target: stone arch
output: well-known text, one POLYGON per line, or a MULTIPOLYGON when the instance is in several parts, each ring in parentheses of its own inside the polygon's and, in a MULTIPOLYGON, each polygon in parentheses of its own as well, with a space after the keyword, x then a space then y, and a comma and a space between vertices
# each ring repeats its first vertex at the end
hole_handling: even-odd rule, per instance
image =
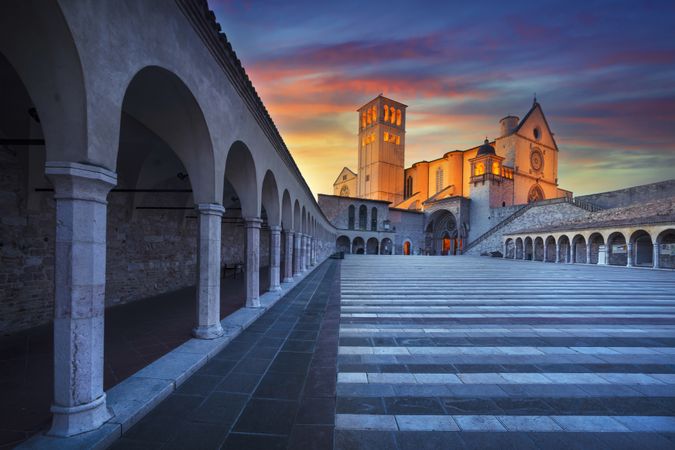
POLYGON ((508 237, 505 243, 505 258, 512 259, 514 258, 515 250, 515 243, 513 239, 508 237))
POLYGON ((528 193, 528 203, 530 203, 540 201, 545 199, 545 196, 543 191, 539 184, 534 184, 530 189, 528 193))
MULTIPOLYGON (((165 142, 179 158, 185 167, 192 186, 195 203, 221 203, 221 193, 216 191, 215 163, 211 135, 201 108, 193 94, 188 87, 175 73, 158 66, 146 66, 140 70, 131 78, 124 95, 120 125, 120 135, 122 139, 127 120, 134 120, 165 142)), ((114 152, 115 159, 119 161, 118 152, 114 152)))
POLYGON ((342 235, 337 238, 336 243, 336 251, 341 252, 343 252, 347 254, 351 253, 351 242, 348 236, 342 235))
POLYGON ((515 241, 515 259, 523 259, 524 251, 524 245, 523 240, 521 237, 517 237, 515 241))
POLYGON ((675 268, 675 229, 667 229, 658 234, 656 241, 658 246, 656 262, 658 267, 663 268, 671 269, 675 268))
POLYGON ((352 253, 355 254, 365 254, 365 243, 363 238, 359 237, 355 237, 352 242, 352 253))
POLYGON ((258 193, 258 186, 255 162, 251 153, 247 146, 242 141, 236 141, 231 147, 228 153, 225 169, 225 177, 235 190, 238 199, 241 206, 241 214, 243 218, 254 218, 259 217, 259 213, 261 209, 261 202, 258 193))
POLYGON ((264 176, 261 195, 261 202, 267 216, 267 223, 272 226, 277 226, 281 224, 281 211, 278 187, 275 177, 272 171, 268 170, 264 176))
POLYGON ((571 247, 569 237, 566 235, 561 235, 558 239, 557 243, 559 251, 558 259, 559 260, 555 262, 560 262, 567 263, 571 262, 571 247))
POLYGON ((293 210, 289 191, 286 188, 283 193, 282 200, 282 207, 281 214, 282 226, 285 231, 293 230, 293 210))
POLYGON ((380 249, 379 254, 385 255, 389 255, 393 254, 393 244, 390 238, 383 238, 380 243, 380 249))
POLYGON ((364 230, 368 229, 367 228, 367 216, 368 214, 366 205, 361 204, 359 208, 359 229, 364 230))
POLYGON ((626 238, 622 232, 617 231, 610 234, 607 239, 607 263, 611 265, 627 266, 627 243, 626 238))
POLYGON ((572 252, 571 257, 571 261, 574 263, 587 263, 587 245, 585 237, 580 234, 573 236, 571 248, 572 252))
POLYGON ((545 251, 544 258, 544 262, 556 262, 556 239, 550 235, 545 239, 544 244, 545 251))
POLYGON ((307 220, 307 211, 305 206, 303 205, 301 209, 301 231, 303 234, 307 234, 307 227, 308 229, 307 220))
POLYGON ((301 233, 302 231, 302 218, 301 213, 302 213, 300 205, 299 200, 296 199, 294 203, 294 212, 293 229, 295 233, 301 233))
POLYGON ((534 239, 534 258, 532 258, 536 261, 545 261, 545 250, 544 239, 539 236, 534 239))
POLYGON ((524 239, 524 254, 523 259, 528 260, 534 260, 534 254, 533 239, 529 236, 524 239))
MULTIPOLYGON (((587 244, 589 248, 586 253, 591 255, 588 262, 590 264, 598 264, 600 255, 600 248, 605 245, 604 237, 598 232, 594 232, 589 236, 587 244)), ((602 261, 603 265, 606 262, 602 261)))
POLYGON ((457 221, 453 213, 444 209, 435 211, 429 218, 426 226, 425 245, 429 254, 435 254, 456 255, 461 245, 461 240, 457 226, 457 221))
POLYGON ((366 254, 372 254, 370 255, 378 254, 379 247, 379 243, 377 239, 377 238, 372 237, 370 238, 369 238, 366 244, 366 254))
POLYGON ((654 248, 651 235, 647 231, 640 229, 642 230, 637 230, 631 234, 630 239, 631 248, 630 250, 631 254, 632 266, 653 267, 654 263, 654 248))

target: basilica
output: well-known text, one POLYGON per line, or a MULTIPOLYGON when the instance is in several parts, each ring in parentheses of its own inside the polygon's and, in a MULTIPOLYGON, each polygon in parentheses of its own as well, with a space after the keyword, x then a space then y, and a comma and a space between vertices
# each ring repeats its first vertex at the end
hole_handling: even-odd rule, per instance
MULTIPOLYGON (((358 109, 358 173, 344 167, 335 182, 333 196, 320 195, 320 203, 333 221, 342 222, 338 216, 346 216, 346 230, 363 229, 362 224, 371 232, 395 233, 397 236, 381 236, 392 249, 399 247, 401 253, 448 254, 461 253, 465 245, 486 232, 500 220, 523 204, 555 198, 570 198, 572 193, 558 186, 558 148, 541 106, 535 99, 530 109, 522 119, 510 115, 500 119, 495 139, 465 150, 452 150, 433 160, 415 162, 409 167, 404 167, 406 119, 406 105, 380 95, 358 109), (335 205, 347 204, 346 199, 337 196, 371 201, 358 205, 359 227, 356 223, 356 204, 343 210, 335 205), (380 228, 377 223, 377 210, 386 204, 390 217, 380 228), (399 234, 402 229, 407 230, 405 235, 399 234)), ((356 251, 368 252, 367 240, 356 242, 356 251)))

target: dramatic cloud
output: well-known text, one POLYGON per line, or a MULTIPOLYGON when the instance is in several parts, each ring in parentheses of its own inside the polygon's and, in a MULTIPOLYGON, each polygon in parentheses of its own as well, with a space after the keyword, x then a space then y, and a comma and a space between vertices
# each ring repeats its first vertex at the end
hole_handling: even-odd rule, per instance
POLYGON ((428 2, 422 7, 412 2, 372 2, 234 1, 210 0, 211 5, 314 192, 331 192, 334 178, 345 164, 356 170, 357 108, 380 93, 409 105, 406 142, 406 163, 438 157, 448 150, 468 148, 497 133, 499 119, 508 114, 525 115, 535 91, 560 144, 560 185, 579 194, 671 178, 675 156, 675 1, 618 2, 481 2, 460 6, 452 2, 428 2))

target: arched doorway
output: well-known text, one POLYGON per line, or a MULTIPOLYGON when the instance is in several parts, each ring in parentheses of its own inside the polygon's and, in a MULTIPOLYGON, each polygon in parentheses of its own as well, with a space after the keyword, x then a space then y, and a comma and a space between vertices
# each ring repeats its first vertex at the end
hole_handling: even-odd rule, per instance
POLYGON ((532 260, 534 259, 534 255, 533 242, 532 238, 528 236, 528 237, 525 238, 524 243, 524 259, 527 260, 532 260))
POLYGON ((565 235, 558 237, 559 258, 559 262, 566 263, 571 262, 570 255, 571 250, 570 247, 570 243, 569 238, 565 235))
POLYGON ((353 239, 352 244, 352 253, 355 254, 364 254, 365 252, 365 243, 362 237, 357 237, 353 239))
POLYGON ((556 242, 554 236, 547 236, 545 243, 545 257, 544 262, 556 262, 556 242))
POLYGON ((572 262, 577 263, 587 263, 587 251, 585 237, 579 234, 574 237, 572 241, 572 262))
POLYGON ((380 244, 380 254, 385 255, 391 255, 393 252, 393 246, 392 242, 390 238, 383 238, 380 244))
POLYGON ((455 217, 450 211, 444 210, 438 210, 430 216, 425 232, 425 242, 427 253, 434 255, 455 255, 461 250, 462 240, 457 227, 457 222, 455 217))
POLYGON ((524 252, 523 242, 522 238, 518 237, 515 242, 516 242, 515 249, 515 258, 518 259, 523 259, 523 250, 524 252))
POLYGON ((654 253, 652 240, 650 234, 643 230, 638 230, 632 234, 630 240, 632 244, 632 263, 634 266, 649 267, 653 267, 653 257, 654 253))
POLYGON ((657 237, 657 242, 658 246, 656 262, 657 262, 657 267, 671 269, 675 268, 675 229, 669 229, 660 233, 657 237))
POLYGON ((621 232, 614 232, 607 238, 607 244, 608 264, 610 265, 627 266, 627 245, 625 237, 621 232))
POLYGON ((351 253, 350 245, 350 241, 349 237, 343 235, 343 236, 338 237, 336 241, 336 251, 341 252, 343 252, 347 254, 351 253))
POLYGON ((510 238, 506 240, 505 249, 505 257, 509 259, 513 259, 514 257, 515 251, 515 247, 514 240, 510 238))
POLYGON ((586 251, 590 250, 590 257, 588 263, 593 264, 598 264, 599 260, 599 253, 600 247, 604 245, 604 240, 603 236, 599 233, 594 233, 589 236, 587 245, 591 248, 586 251))
POLYGON ((412 251, 411 250, 411 242, 407 240, 403 243, 403 254, 406 255, 411 255, 412 251))
POLYGON ((379 247, 379 243, 377 239, 373 237, 374 238, 369 238, 366 245, 366 253, 371 255, 375 255, 378 254, 379 247))
POLYGON ((534 241, 534 258, 532 258, 536 261, 544 261, 545 256, 544 241, 542 237, 537 237, 534 241))

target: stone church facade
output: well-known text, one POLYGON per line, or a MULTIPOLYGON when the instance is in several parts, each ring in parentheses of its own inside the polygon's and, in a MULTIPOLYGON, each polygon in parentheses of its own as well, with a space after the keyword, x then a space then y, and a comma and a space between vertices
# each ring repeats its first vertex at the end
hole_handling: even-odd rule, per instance
MULTIPOLYGON (((577 229, 580 221, 592 223, 601 211, 617 209, 624 222, 639 221, 639 217, 624 217, 634 205, 651 201, 653 209, 665 205, 659 212, 661 222, 670 215, 667 200, 675 195, 672 181, 627 189, 630 195, 621 191, 574 198, 571 191, 560 188, 558 174, 559 148, 540 104, 535 100, 523 119, 510 115, 500 119, 497 137, 469 149, 450 151, 431 161, 419 161, 404 169, 406 105, 380 95, 358 109, 358 173, 344 167, 334 184, 333 195, 319 195, 319 205, 338 230, 336 246, 339 251, 369 254, 379 253, 444 255, 501 253, 522 258, 529 254, 532 259, 547 260, 526 252, 521 241, 521 251, 516 253, 516 237, 506 238, 506 233, 537 230, 541 234, 551 227, 572 222, 577 229)), ((648 244, 664 246, 663 254, 647 259, 641 255, 641 261, 656 261, 653 267, 669 267, 670 222, 666 221, 648 244)), ((610 259, 606 261, 623 261, 626 266, 638 257, 610 259)), ((619 240, 632 250, 631 236, 619 240)), ((603 264, 603 259, 594 258, 595 263, 603 264)), ((604 239, 603 244, 609 249, 610 242, 604 239)), ((596 243, 593 252, 597 252, 600 244, 596 243)), ((570 255, 565 261, 574 262, 570 255)))

